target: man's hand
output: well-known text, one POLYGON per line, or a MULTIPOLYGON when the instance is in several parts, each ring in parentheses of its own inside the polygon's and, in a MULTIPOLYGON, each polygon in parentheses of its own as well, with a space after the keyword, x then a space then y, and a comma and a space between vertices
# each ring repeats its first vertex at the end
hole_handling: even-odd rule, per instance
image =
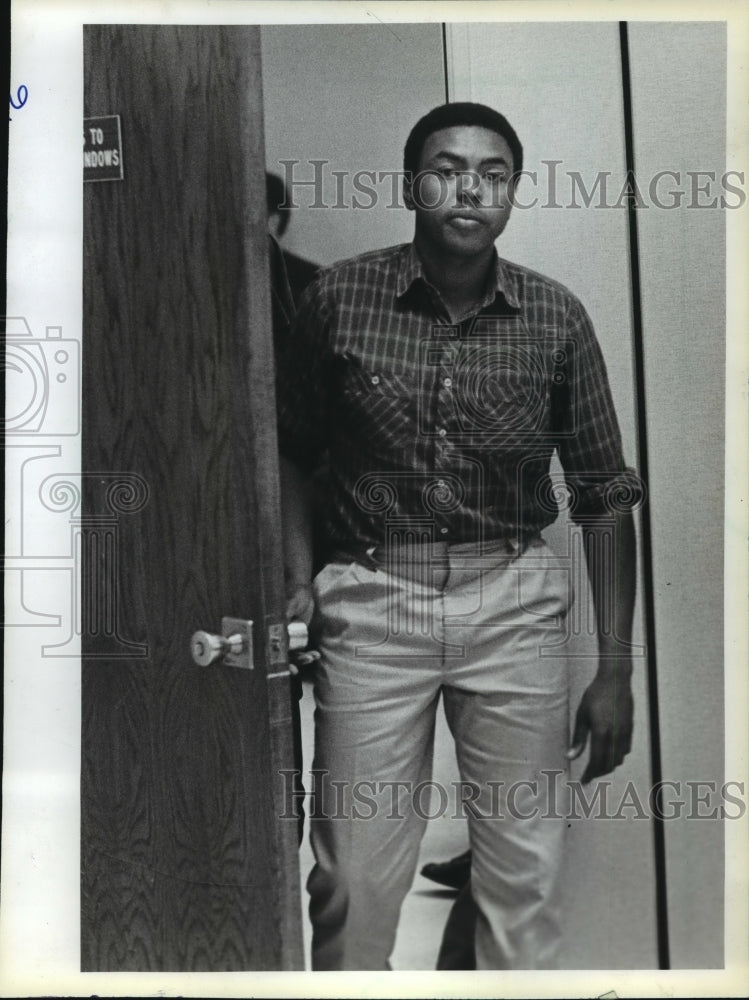
MULTIPOLYGON (((312 537, 312 496, 309 478, 292 462, 280 455, 279 463, 280 469, 284 559, 284 575, 287 595, 286 610, 287 622, 299 621, 309 626, 314 609, 314 602, 311 583, 313 568, 312 537)), ((320 657, 311 651, 301 651, 291 656, 290 669, 293 674, 298 674, 297 664, 302 665, 320 657)))
POLYGON ((583 753, 590 733, 590 754, 589 761, 581 780, 586 783, 595 778, 609 773, 622 763, 631 748, 634 708, 629 675, 631 671, 623 669, 597 675, 585 691, 577 711, 572 744, 567 753, 568 760, 576 759, 583 753))
POLYGON ((287 587, 288 594, 286 608, 286 617, 289 622, 300 621, 309 626, 314 610, 314 601, 311 583, 295 583, 287 587))
MULTIPOLYGON (((300 621, 309 626, 314 610, 314 601, 311 583, 298 583, 288 586, 289 592, 286 607, 286 617, 288 622, 300 621)), ((289 661, 290 672, 294 675, 299 673, 299 667, 308 665, 320 659, 320 654, 315 650, 300 650, 290 654, 289 661)))

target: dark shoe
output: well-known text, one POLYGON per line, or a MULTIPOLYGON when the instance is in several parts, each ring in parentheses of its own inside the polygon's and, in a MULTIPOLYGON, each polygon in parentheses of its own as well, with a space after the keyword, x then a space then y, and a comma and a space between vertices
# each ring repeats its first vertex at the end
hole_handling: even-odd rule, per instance
POLYGON ((471 867, 471 850, 445 862, 437 863, 427 863, 421 870, 421 875, 441 885, 459 890, 469 882, 471 867))

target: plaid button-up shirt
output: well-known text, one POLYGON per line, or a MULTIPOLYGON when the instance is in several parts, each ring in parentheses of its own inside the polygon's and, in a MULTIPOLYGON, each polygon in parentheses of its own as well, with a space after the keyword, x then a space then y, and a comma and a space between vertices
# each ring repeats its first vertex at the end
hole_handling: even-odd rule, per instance
POLYGON ((562 464, 571 516, 577 519, 631 503, 633 478, 624 467, 620 436, 603 358, 588 316, 579 301, 563 285, 496 256, 485 298, 465 318, 453 323, 438 290, 428 282, 413 243, 365 254, 323 270, 307 289, 278 363, 279 443, 282 455, 311 472, 327 452, 329 463, 324 510, 326 539, 331 548, 349 551, 400 541, 477 542, 537 534, 558 516, 561 485, 548 475, 555 448, 562 464))

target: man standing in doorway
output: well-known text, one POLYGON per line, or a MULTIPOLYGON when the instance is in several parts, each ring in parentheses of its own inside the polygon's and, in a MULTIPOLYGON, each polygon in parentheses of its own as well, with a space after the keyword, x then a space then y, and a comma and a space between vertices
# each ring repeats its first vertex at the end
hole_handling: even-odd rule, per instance
POLYGON ((471 840, 476 967, 482 969, 554 968, 559 941, 559 884, 566 819, 544 801, 545 775, 562 773, 569 758, 591 746, 584 782, 613 770, 630 750, 633 715, 629 645, 635 586, 635 540, 631 512, 618 499, 632 492, 603 360, 589 319, 578 300, 560 284, 498 257, 494 244, 508 222, 523 153, 517 134, 501 114, 483 105, 459 103, 437 107, 414 126, 404 149, 404 193, 416 223, 413 243, 369 253, 322 271, 305 293, 279 372, 279 417, 288 616, 311 622, 322 658, 315 671, 315 793, 309 810, 316 863, 309 880, 313 969, 388 969, 403 899, 413 880, 428 808, 421 795, 430 782, 435 715, 441 695, 456 746, 471 840), (571 596, 570 575, 540 534, 556 518, 558 490, 548 471, 555 449, 564 469, 571 516, 582 524, 598 629, 600 665, 580 704, 571 748, 568 739, 568 683, 563 645, 571 596), (327 562, 313 582, 308 477, 325 450, 330 460, 326 515, 327 562), (613 559, 599 558, 609 540, 613 559))

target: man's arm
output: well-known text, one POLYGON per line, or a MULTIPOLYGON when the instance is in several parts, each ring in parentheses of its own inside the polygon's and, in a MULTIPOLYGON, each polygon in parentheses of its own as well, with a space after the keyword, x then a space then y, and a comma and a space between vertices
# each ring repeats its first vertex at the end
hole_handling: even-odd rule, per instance
POLYGON ((636 535, 632 513, 619 513, 603 519, 600 528, 589 522, 583 526, 583 531, 588 571, 595 608, 600 659, 597 674, 584 693, 578 710, 569 758, 573 760, 582 754, 590 734, 590 757, 581 781, 586 782, 613 771, 630 751, 633 727, 633 701, 631 689, 632 661, 630 648, 636 584, 636 535), (605 534, 613 535, 613 560, 605 558, 605 534))
POLYGON ((327 348, 328 301, 317 280, 303 294, 295 319, 277 359, 277 392, 281 501, 287 621, 301 621, 308 625, 312 616, 313 519, 314 497, 312 482, 313 471, 325 448, 325 429, 327 425, 327 399, 330 383, 330 354, 327 348))
POLYGON ((287 603, 286 612, 288 621, 302 621, 308 625, 314 609, 311 584, 313 559, 312 544, 312 510, 313 502, 311 479, 295 464, 281 455, 280 464, 281 502, 284 560, 284 571, 287 603))

